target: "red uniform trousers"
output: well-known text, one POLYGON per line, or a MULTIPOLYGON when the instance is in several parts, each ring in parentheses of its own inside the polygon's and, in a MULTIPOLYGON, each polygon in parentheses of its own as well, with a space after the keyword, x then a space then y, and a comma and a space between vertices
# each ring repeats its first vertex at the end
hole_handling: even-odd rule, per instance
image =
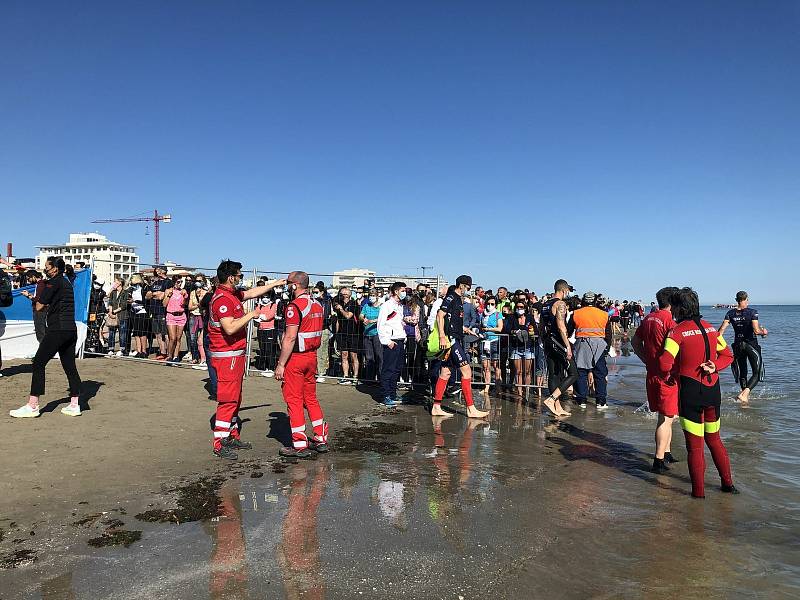
POLYGON ((316 352, 311 351, 302 353, 294 352, 286 363, 282 388, 283 397, 287 405, 287 410, 292 436, 293 447, 297 450, 308 448, 308 441, 305 431, 306 426, 304 408, 307 412, 311 421, 314 433, 314 440, 321 443, 327 443, 328 433, 328 425, 324 420, 323 413, 316 395, 316 352))
POLYGON ((218 403, 214 427, 213 444, 215 449, 220 449, 223 440, 229 436, 239 439, 239 420, 238 413, 242 397, 242 385, 247 357, 243 354, 238 356, 219 358, 210 358, 211 364, 216 370, 218 376, 217 397, 218 403))

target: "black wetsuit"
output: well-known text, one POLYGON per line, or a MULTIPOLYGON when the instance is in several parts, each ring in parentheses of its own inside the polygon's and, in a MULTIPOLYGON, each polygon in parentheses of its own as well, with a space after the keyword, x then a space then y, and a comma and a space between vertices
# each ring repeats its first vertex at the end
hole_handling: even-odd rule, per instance
POLYGON ((752 325, 753 321, 757 321, 759 317, 757 310, 749 307, 744 309, 731 309, 726 313, 725 320, 730 322, 734 330, 734 342, 732 348, 735 359, 732 369, 742 389, 746 387, 752 389, 762 377, 762 366, 761 349, 752 325), (757 371, 751 374, 750 382, 748 378, 749 352, 747 346, 751 347, 757 355, 757 371))
POLYGON ((563 341, 558 330, 556 317, 551 310, 559 298, 552 298, 543 304, 540 323, 541 333, 541 338, 543 342, 547 362, 548 376, 548 385, 549 393, 553 394, 558 388, 563 395, 568 388, 578 380, 578 371, 574 356, 571 360, 567 360, 566 349, 563 345, 563 341))
POLYGON ((446 312, 445 323, 445 334, 453 341, 450 352, 448 361, 449 365, 456 369, 469 364, 469 359, 464 347, 463 312, 463 300, 461 296, 451 289, 445 297, 439 309, 446 312))

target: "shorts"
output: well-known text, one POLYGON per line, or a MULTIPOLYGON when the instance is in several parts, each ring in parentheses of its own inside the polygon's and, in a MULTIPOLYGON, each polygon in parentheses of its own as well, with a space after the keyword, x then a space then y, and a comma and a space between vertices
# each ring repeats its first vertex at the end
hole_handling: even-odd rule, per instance
POLYGON ((336 333, 336 347, 339 352, 346 352, 357 353, 360 349, 360 335, 355 332, 352 333, 346 332, 336 333))
POLYGON ((150 322, 146 313, 133 313, 129 320, 129 330, 132 336, 147 336, 150 329, 150 322))
POLYGON ((646 380, 646 387, 649 409, 654 412, 657 412, 669 417, 675 417, 678 413, 678 396, 679 388, 676 382, 672 379, 668 382, 662 377, 658 375, 647 375, 646 380))
POLYGON ((449 349, 449 358, 442 365, 458 369, 469 364, 469 359, 467 354, 463 347, 462 341, 458 339, 454 339, 449 349))
POLYGON ((533 359, 535 355, 533 350, 527 349, 512 349, 510 356, 511 359, 516 360, 522 359, 531 360, 533 359))
POLYGON ((166 315, 152 315, 151 325, 152 329, 152 333, 155 335, 164 335, 168 333, 166 321, 166 315))
POLYGON ((166 324, 169 326, 174 326, 185 327, 187 322, 187 318, 185 314, 178 315, 166 314, 166 324))
POLYGON ((483 341, 480 345, 481 356, 482 360, 490 360, 495 361, 499 360, 499 340, 491 340, 488 344, 488 350, 487 347, 487 343, 483 341))

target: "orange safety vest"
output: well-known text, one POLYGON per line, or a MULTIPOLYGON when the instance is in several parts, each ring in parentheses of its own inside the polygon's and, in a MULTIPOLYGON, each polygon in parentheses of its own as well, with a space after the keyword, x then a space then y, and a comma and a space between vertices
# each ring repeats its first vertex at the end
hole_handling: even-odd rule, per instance
POLYGON ((575 326, 575 334, 576 338, 580 338, 597 337, 601 338, 605 337, 606 326, 608 321, 609 316, 607 312, 598 308, 592 306, 588 306, 575 310, 572 316, 575 326))

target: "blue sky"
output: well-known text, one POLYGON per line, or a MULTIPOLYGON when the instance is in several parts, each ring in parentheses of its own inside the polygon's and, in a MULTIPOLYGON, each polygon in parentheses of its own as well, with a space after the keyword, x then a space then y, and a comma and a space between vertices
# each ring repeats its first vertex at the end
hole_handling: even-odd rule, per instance
POLYGON ((229 256, 263 269, 326 272, 360 265, 386 273, 431 266, 451 279, 464 271, 489 288, 504 285, 545 291, 557 277, 615 297, 650 297, 663 285, 693 285, 706 302, 729 300, 738 289, 748 289, 755 303, 800 302, 795 246, 800 194, 800 5, 795 2, 588 2, 281 2, 4 2, 0 11, 0 242, 13 241, 18 254, 31 254, 35 245, 64 241, 68 232, 98 230, 117 240, 138 245, 143 262, 152 260, 152 241, 141 224, 90 225, 92 219, 124 217, 159 209, 175 219, 162 229, 162 258, 207 266, 229 256))

